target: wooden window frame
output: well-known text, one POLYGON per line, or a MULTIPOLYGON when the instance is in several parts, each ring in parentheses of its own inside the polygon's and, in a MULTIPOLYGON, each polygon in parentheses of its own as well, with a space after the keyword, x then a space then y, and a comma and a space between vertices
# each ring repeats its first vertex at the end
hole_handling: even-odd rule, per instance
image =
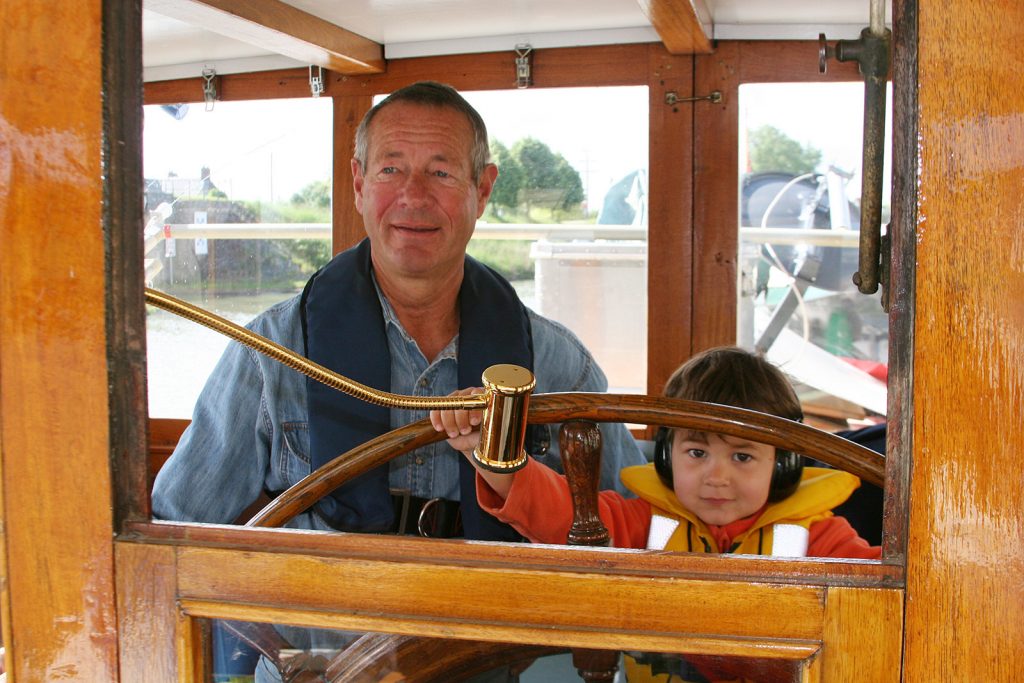
MULTIPOLYGON (((784 560, 479 543, 149 521, 148 487, 118 490, 121 530, 117 547, 119 602, 154 601, 164 605, 125 629, 141 645, 178 640, 180 648, 155 665, 171 671, 197 667, 189 657, 201 618, 276 619, 303 626, 387 631, 547 643, 555 633, 560 643, 576 647, 705 651, 730 656, 764 655, 808 662, 810 670, 822 646, 877 645, 873 670, 888 671, 884 662, 897 661, 904 578, 901 541, 880 563, 821 559, 784 560), (695 603, 687 621, 669 614, 626 618, 632 596, 647 595, 654 601, 677 599, 680 580, 695 603), (868 605, 886 605, 879 617, 886 626, 868 634, 839 626, 868 605), (614 621, 593 621, 594 613, 563 612, 563 595, 588 596, 598 613, 615 614, 614 621), (537 592, 528 604, 494 604, 494 591, 518 592, 524 585, 537 592), (451 596, 453 589, 460 597, 457 610, 431 596, 451 596), (758 603, 765 619, 749 620, 749 605, 758 603), (133 578, 142 575, 155 578, 146 585, 133 578)), ((649 387, 660 387, 679 362, 699 349, 734 341, 737 238, 737 88, 743 82, 857 79, 854 67, 834 69, 827 77, 811 75, 817 60, 810 43, 720 43, 709 56, 672 56, 657 44, 539 50, 534 53, 535 87, 641 85, 649 86, 651 168, 649 240, 649 387), (726 96, 721 104, 665 105, 664 92, 672 90, 682 97, 719 90, 726 96)), ((348 165, 355 126, 375 95, 423 78, 441 79, 462 90, 512 88, 513 54, 494 53, 391 61, 386 74, 355 77, 327 75, 325 96, 334 98, 334 249, 354 244, 364 234, 353 204, 348 165)), ((305 69, 221 76, 220 98, 245 100, 309 96, 305 69)), ((201 79, 146 84, 145 104, 196 101, 201 93, 201 79)), ((134 661, 126 666, 155 666, 134 661)))
MULTIPOLYGON (((649 174, 647 392, 657 394, 675 368, 694 353, 715 346, 735 343, 738 242, 738 88, 745 83, 861 81, 855 62, 832 63, 825 75, 818 72, 816 41, 720 41, 711 55, 672 56, 658 43, 534 50, 534 87, 647 86, 649 93, 649 168, 659 170, 649 174), (664 94, 674 91, 679 98, 717 91, 723 94, 722 100, 667 105, 664 94)), ((364 235, 361 218, 355 210, 349 163, 356 126, 376 96, 421 79, 441 79, 462 90, 514 90, 514 54, 510 52, 391 60, 386 73, 356 77, 327 73, 324 94, 334 103, 333 246, 335 253, 357 243, 364 235)), ((308 74, 305 69, 295 69, 219 76, 218 91, 221 100, 248 100, 309 97, 308 74)), ((145 104, 167 104, 202 101, 202 77, 145 84, 145 104)), ((154 427, 160 434, 177 427, 154 421, 154 427)), ((903 525, 889 524, 886 535, 897 534, 903 525)), ((637 432, 637 436, 652 436, 650 429, 637 432)))
MULTIPOLYGON (((648 86, 649 92, 650 131, 649 167, 669 170, 649 180, 648 278, 648 319, 648 387, 655 394, 680 362, 691 354, 690 274, 693 251, 690 162, 692 157, 693 109, 688 105, 670 107, 664 104, 664 91, 674 90, 682 97, 693 93, 693 57, 669 55, 660 44, 634 44, 611 46, 538 50, 533 51, 534 88, 605 86, 648 86), (663 273, 656 283, 649 279, 654 272, 663 273)), ((355 209, 349 164, 355 128, 375 97, 419 79, 440 79, 461 90, 514 90, 515 54, 511 52, 391 60, 385 74, 356 77, 325 73, 325 97, 333 97, 335 146, 333 200, 333 242, 335 251, 343 250, 363 238, 362 220, 355 209)), ((307 71, 303 69, 219 76, 220 100, 249 100, 309 96, 307 71)), ((145 104, 169 104, 202 100, 202 78, 148 83, 145 87, 145 104)))

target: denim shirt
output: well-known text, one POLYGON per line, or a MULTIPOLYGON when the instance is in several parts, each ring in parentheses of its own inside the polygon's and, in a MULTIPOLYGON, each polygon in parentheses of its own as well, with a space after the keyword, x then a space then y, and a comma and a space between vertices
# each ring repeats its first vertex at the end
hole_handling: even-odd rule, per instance
MULTIPOLYGON (((264 491, 272 494, 284 491, 311 473, 305 376, 239 343, 230 343, 198 396, 192 419, 174 451, 155 479, 152 498, 153 515, 156 519, 231 524, 264 491)), ((534 351, 535 393, 562 392, 601 392, 607 389, 606 377, 577 337, 565 327, 529 310, 534 351)), ((457 389, 457 337, 430 363, 401 325, 389 303, 381 295, 391 360, 391 392, 404 395, 445 396, 457 389)), ((441 440, 390 461, 390 486, 420 497, 459 500, 459 458, 465 457, 441 440)), ((617 474, 624 467, 647 462, 637 444, 623 424, 601 424, 603 444, 601 486, 628 494, 617 474)), ((246 327, 298 353, 304 352, 300 320, 300 297, 296 296, 267 309, 246 327)), ((293 518, 286 526, 295 528, 332 530, 312 509, 293 518)), ((391 409, 390 425, 394 429, 427 416, 426 411, 391 409)), ((561 472, 556 436, 549 449, 539 460, 561 472)), ((557 435, 557 425, 551 425, 553 435, 557 435)))

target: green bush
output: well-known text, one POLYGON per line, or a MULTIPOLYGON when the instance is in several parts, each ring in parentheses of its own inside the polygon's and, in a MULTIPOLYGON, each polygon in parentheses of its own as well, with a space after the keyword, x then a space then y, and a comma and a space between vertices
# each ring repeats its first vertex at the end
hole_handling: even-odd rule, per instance
POLYGON ((517 280, 534 279, 534 261, 530 257, 530 240, 475 240, 470 242, 467 251, 470 255, 499 272, 508 280, 517 280))

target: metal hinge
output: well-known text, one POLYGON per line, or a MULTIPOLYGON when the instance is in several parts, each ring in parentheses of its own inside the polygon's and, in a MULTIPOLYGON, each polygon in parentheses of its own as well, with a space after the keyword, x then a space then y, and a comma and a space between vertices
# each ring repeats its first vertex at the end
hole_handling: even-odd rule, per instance
POLYGON ((707 100, 714 104, 722 103, 723 97, 721 91, 714 90, 710 94, 701 96, 681 97, 674 91, 666 91, 664 100, 666 105, 672 106, 680 103, 707 100))

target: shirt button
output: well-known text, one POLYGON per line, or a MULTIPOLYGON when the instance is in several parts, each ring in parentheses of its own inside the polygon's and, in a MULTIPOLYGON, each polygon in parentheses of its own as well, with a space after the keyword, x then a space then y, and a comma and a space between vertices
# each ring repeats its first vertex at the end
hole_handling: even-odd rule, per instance
POLYGON ((428 382, 426 378, 423 378, 419 380, 418 384, 421 388, 425 388, 428 386, 428 382))
POLYGON ((422 457, 418 456, 415 459, 415 463, 418 465, 422 465, 424 464, 424 460, 422 457))

